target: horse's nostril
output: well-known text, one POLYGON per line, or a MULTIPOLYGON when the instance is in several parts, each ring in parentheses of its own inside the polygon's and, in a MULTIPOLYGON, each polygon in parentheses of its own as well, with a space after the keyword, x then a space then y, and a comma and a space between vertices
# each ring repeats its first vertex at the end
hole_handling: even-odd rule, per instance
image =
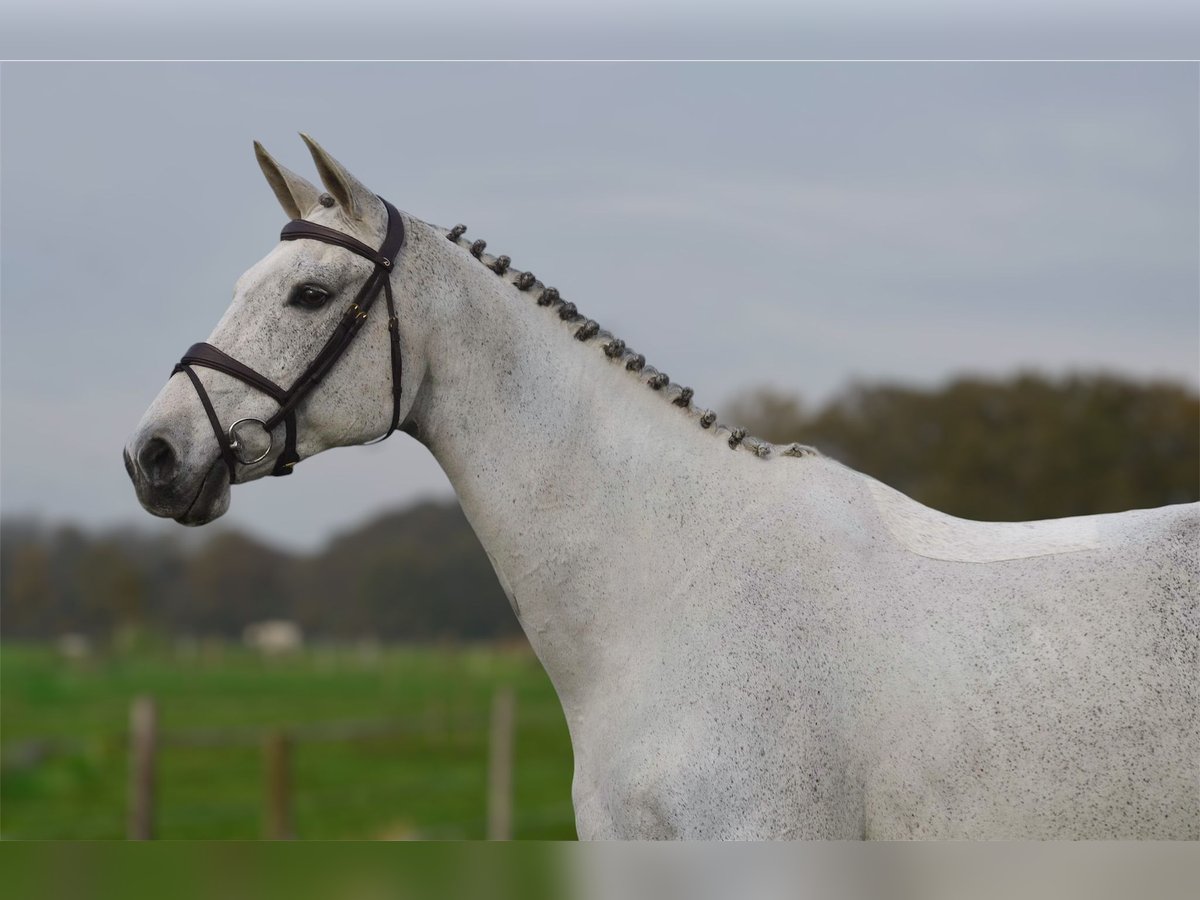
POLYGON ((152 484, 163 485, 170 483, 174 477, 177 467, 177 458, 174 450, 169 442, 159 437, 153 437, 144 444, 138 454, 138 464, 143 472, 152 484))
POLYGON ((124 466, 128 475, 132 479, 136 478, 136 474, 133 460, 128 449, 129 448, 124 448, 122 454, 124 466))

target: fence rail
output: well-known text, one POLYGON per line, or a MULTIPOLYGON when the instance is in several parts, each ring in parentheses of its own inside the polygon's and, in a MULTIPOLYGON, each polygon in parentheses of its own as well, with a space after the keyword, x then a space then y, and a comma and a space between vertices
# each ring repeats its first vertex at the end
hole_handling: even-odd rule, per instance
MULTIPOLYGON (((165 747, 203 748, 261 746, 263 757, 263 832, 265 839, 282 840, 295 838, 292 816, 294 784, 292 758, 297 743, 333 743, 423 735, 430 733, 429 722, 435 720, 450 732, 468 722, 479 722, 477 717, 424 716, 422 724, 354 721, 314 723, 285 728, 197 730, 159 733, 159 711, 153 696, 135 697, 130 708, 129 752, 130 762, 127 836, 135 841, 154 838, 158 752, 165 747)), ((487 835, 490 840, 512 839, 512 795, 516 717, 516 699, 512 687, 504 686, 496 690, 492 700, 488 744, 487 810, 487 835)), ((39 760, 51 749, 60 753, 66 749, 66 743, 46 744, 28 743, 39 760)))

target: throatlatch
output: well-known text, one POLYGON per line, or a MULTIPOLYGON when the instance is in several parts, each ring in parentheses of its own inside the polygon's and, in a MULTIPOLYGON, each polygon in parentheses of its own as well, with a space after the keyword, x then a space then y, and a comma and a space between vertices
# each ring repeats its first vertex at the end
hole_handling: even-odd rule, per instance
POLYGON ((299 460, 296 444, 296 408, 318 385, 342 356, 363 325, 371 308, 381 292, 385 295, 388 309, 393 397, 393 415, 388 431, 379 440, 388 438, 399 426, 402 370, 397 315, 390 280, 390 275, 404 240, 404 227, 399 211, 381 197, 388 216, 387 232, 381 247, 377 250, 342 232, 305 220, 293 220, 284 225, 280 240, 311 239, 342 247, 372 262, 375 267, 320 351, 289 389, 284 388, 210 344, 203 342, 192 345, 172 371, 172 376, 182 371, 189 378, 197 393, 214 431, 222 459, 229 469, 231 483, 237 483, 237 464, 250 465, 265 459, 271 450, 272 430, 282 422, 285 426, 285 443, 271 474, 277 476, 288 475, 299 460), (279 404, 279 409, 266 421, 253 418, 240 418, 227 428, 223 428, 194 366, 211 368, 236 378, 266 394, 279 404), (244 448, 237 436, 238 426, 248 422, 257 422, 269 436, 267 449, 254 458, 245 458, 237 452, 244 448))

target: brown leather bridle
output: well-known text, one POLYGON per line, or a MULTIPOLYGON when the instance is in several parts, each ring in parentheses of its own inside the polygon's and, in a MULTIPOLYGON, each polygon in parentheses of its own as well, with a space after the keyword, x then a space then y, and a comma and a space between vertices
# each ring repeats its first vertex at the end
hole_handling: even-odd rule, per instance
POLYGON ((192 345, 172 371, 172 376, 181 372, 187 375, 196 390, 216 436, 221 457, 229 469, 231 483, 237 483, 237 464, 251 465, 265 459, 271 449, 273 429, 282 422, 286 429, 284 449, 276 460, 272 476, 288 475, 299 460, 296 444, 296 408, 318 385, 342 356, 363 325, 372 306, 382 291, 388 305, 393 397, 393 413, 389 429, 378 441, 388 437, 399 427, 402 371, 398 322, 389 278, 406 235, 399 211, 380 197, 388 214, 387 232, 381 247, 377 250, 342 232, 306 220, 291 220, 281 231, 281 241, 311 239, 343 247, 372 262, 375 268, 343 315, 336 328, 314 359, 288 389, 284 388, 210 344, 203 342, 192 345), (269 419, 241 418, 224 430, 206 391, 193 366, 212 368, 238 379, 268 395, 279 404, 279 409, 269 419), (250 460, 237 453, 244 447, 236 434, 238 426, 250 422, 257 422, 268 435, 268 448, 260 455, 250 460))

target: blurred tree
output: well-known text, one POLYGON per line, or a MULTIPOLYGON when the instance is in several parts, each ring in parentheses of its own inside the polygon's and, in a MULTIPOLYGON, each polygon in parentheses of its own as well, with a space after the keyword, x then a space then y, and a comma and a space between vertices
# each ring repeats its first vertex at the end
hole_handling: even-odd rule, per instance
POLYGON ((73 569, 77 583, 76 591, 82 599, 80 610, 81 624, 86 630, 108 629, 120 627, 129 628, 144 626, 146 613, 146 590, 143 575, 138 566, 115 541, 107 538, 89 543, 73 569))
POLYGON ((19 637, 52 634, 60 605, 56 603, 50 569, 50 559, 46 546, 27 539, 18 545, 5 547, 3 554, 3 589, 0 593, 0 620, 3 624, 3 633, 7 636, 19 637))
POLYGON ((238 639, 246 625, 268 619, 292 618, 294 606, 287 582, 287 572, 295 560, 291 555, 237 532, 228 531, 218 533, 187 557, 182 569, 179 598, 182 602, 173 605, 172 616, 189 631, 238 639))
POLYGON ((393 638, 428 640, 443 638, 477 639, 520 634, 519 626, 497 581, 490 563, 457 503, 427 503, 382 516, 332 541, 325 551, 303 562, 297 569, 294 585, 298 616, 308 629, 330 629, 341 637, 377 635, 393 638))
POLYGON ((856 385, 836 396, 814 415, 805 415, 800 404, 771 389, 747 392, 735 399, 727 419, 770 441, 801 441, 942 511, 974 519, 1021 520, 1110 512, 1200 499, 1200 396, 1172 383, 1139 383, 1105 374, 1050 379, 1033 373, 1007 379, 959 378, 943 388, 926 390, 888 385, 856 385))

